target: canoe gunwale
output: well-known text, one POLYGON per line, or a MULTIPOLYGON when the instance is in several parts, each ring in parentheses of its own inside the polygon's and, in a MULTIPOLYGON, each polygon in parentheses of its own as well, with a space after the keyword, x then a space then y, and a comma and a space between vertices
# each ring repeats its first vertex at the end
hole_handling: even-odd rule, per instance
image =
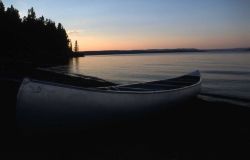
MULTIPOLYGON (((199 81, 196 83, 178 88, 173 89, 161 90, 154 90, 130 91, 110 89, 111 90, 104 90, 104 88, 109 88, 107 87, 88 88, 85 87, 75 86, 67 84, 58 83, 46 81, 42 81, 34 79, 26 78, 24 79, 20 88, 19 91, 22 91, 22 87, 27 83, 31 82, 44 84, 47 85, 51 85, 60 87, 64 87, 86 91, 93 92, 109 93, 114 94, 118 94, 116 93, 123 94, 149 94, 160 93, 164 93, 178 91, 184 90, 198 86, 201 84, 202 80, 201 76, 199 71, 195 71, 185 75, 184 76, 190 75, 191 75, 194 73, 199 75, 193 75, 199 77, 199 81)), ((133 85, 135 84, 131 84, 129 85, 121 85, 113 86, 114 88, 119 87, 130 87, 128 86, 133 85)), ((145 84, 148 82, 143 82, 145 83, 135 83, 138 84, 145 84)), ((177 77, 173 78, 174 79, 176 78, 183 77, 183 76, 182 76, 177 77)), ((171 80, 172 78, 170 79, 167 80, 171 80)), ((155 82, 157 82, 156 80, 155 82)))

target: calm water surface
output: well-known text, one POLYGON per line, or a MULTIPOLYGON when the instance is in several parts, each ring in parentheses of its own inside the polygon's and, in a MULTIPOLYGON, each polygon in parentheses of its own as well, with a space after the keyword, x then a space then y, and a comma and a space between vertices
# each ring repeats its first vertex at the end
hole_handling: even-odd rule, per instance
POLYGON ((197 69, 201 71, 203 79, 202 90, 201 95, 205 95, 218 100, 227 100, 241 103, 249 106, 250 98, 250 52, 229 52, 225 53, 213 52, 208 53, 163 53, 132 55, 112 55, 92 56, 88 56, 81 58, 76 58, 72 60, 69 66, 60 66, 51 68, 58 71, 74 73, 99 77, 116 83, 125 84, 164 79, 178 76, 197 69))

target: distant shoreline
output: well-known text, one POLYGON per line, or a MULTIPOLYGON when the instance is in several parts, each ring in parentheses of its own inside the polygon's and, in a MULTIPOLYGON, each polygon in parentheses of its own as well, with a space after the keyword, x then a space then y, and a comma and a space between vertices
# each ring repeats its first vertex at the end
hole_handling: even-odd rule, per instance
POLYGON ((250 48, 239 48, 221 49, 204 49, 186 48, 182 48, 178 49, 155 49, 137 50, 110 50, 92 51, 79 51, 78 54, 85 55, 85 56, 98 55, 109 55, 126 54, 137 54, 154 53, 177 53, 184 52, 182 53, 195 52, 224 52, 241 51, 250 51, 250 48))

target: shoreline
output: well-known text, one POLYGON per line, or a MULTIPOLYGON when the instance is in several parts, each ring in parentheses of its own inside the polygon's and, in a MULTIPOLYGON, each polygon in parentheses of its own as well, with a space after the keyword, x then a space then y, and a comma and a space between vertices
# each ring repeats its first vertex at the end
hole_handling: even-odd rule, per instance
POLYGON ((243 107, 250 108, 250 101, 248 99, 244 99, 232 97, 218 95, 208 94, 206 94, 202 93, 198 95, 199 99, 201 99, 208 102, 217 103, 224 103, 238 106, 243 107))
POLYGON ((237 51, 238 52, 249 52, 250 50, 250 48, 241 48, 223 49, 205 49, 187 48, 179 48, 175 49, 154 49, 136 50, 109 50, 91 51, 79 51, 78 53, 82 54, 86 56, 104 55, 129 55, 144 54, 161 53, 190 53, 197 52, 201 53, 204 52, 208 52, 212 53, 215 52, 228 53, 237 51))
MULTIPOLYGON (((250 144, 250 108, 219 102, 210 102, 197 98, 186 102, 180 105, 173 107, 164 109, 160 112, 149 114, 130 121, 116 121, 112 124, 103 124, 97 127, 77 130, 69 129, 65 133, 60 131, 53 133, 43 133, 39 135, 33 134, 20 135, 15 124, 15 96, 16 98, 15 84, 0 83, 1 91, 1 97, 4 97, 2 104, 10 104, 1 108, 1 128, 3 132, 0 133, 1 137, 5 137, 1 144, 3 146, 10 144, 16 146, 6 151, 53 151, 53 153, 63 153, 69 156, 73 154, 75 150, 80 150, 86 153, 96 153, 92 157, 103 158, 97 155, 104 155, 110 158, 115 154, 121 157, 145 157, 142 159, 156 159, 172 157, 172 159, 178 159, 179 156, 185 154, 182 152, 176 152, 185 148, 192 153, 192 157, 198 157, 202 159, 207 158, 212 152, 203 150, 202 154, 197 154, 197 148, 202 149, 209 148, 214 151, 212 155, 216 158, 221 152, 221 148, 239 149, 239 146, 246 146, 250 144), (147 155, 150 153, 149 158, 147 155)), ((235 158, 248 155, 246 151, 239 156, 236 151, 225 154, 229 157, 235 156, 235 158)), ((188 157, 184 156, 184 159, 188 157)))
MULTIPOLYGON (((114 152, 117 156, 140 157, 144 159, 159 159, 155 157, 168 159, 169 155, 172 159, 176 159, 184 153, 175 152, 181 148, 187 148, 192 153, 192 157, 198 157, 203 160, 212 153, 205 150, 203 154, 197 154, 197 148, 211 148, 216 154, 213 156, 217 157, 217 153, 221 153, 221 148, 239 149, 239 146, 246 146, 250 144, 250 108, 223 102, 210 102, 197 98, 170 108, 167 107, 156 113, 145 114, 139 117, 124 121, 114 121, 108 124, 102 124, 96 127, 85 128, 81 129, 67 128, 65 132, 61 130, 54 132, 49 132, 45 131, 39 134, 28 133, 25 135, 20 134, 16 126, 15 111, 18 83, 1 79, 0 88, 1 88, 0 95, 3 99, 1 107, 1 128, 3 132, 0 133, 1 137, 5 137, 1 143, 2 147, 10 144, 16 147, 8 149, 8 151, 35 151, 40 150, 51 151, 71 155, 74 151, 79 150, 96 154, 90 156, 97 157, 101 154, 105 154, 109 158, 114 152), (151 156, 146 156, 150 153, 151 156)), ((239 155, 235 152, 227 153, 228 157, 235 156, 236 159, 239 155)), ((45 72, 36 75, 44 78, 45 72)), ((240 156, 248 155, 248 153, 244 153, 240 156)), ((47 73, 47 78, 52 76, 47 73)), ((34 73, 29 71, 27 74, 34 73)))

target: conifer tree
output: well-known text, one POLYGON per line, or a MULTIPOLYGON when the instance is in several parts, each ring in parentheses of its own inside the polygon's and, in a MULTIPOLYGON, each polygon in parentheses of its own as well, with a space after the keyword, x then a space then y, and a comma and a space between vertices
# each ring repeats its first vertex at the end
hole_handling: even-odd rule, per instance
POLYGON ((69 50, 72 51, 72 47, 73 49, 72 44, 71 40, 69 40, 69 41, 69 50))
POLYGON ((8 19, 13 22, 18 22, 16 23, 21 22, 20 15, 19 16, 19 11, 13 7, 13 6, 12 4, 10 8, 7 8, 6 12, 5 12, 8 19))
POLYGON ((0 14, 3 14, 5 10, 5 8, 3 2, 0 0, 0 14))
POLYGON ((33 7, 32 8, 28 10, 28 19, 30 19, 35 20, 36 18, 36 14, 33 7))
MULTIPOLYGON (((37 62, 41 63, 46 62, 49 58, 54 61, 58 61, 67 59, 72 56, 72 44, 69 39, 67 34, 61 23, 57 24, 53 21, 49 19, 45 19, 44 17, 36 17, 36 14, 34 8, 29 9, 27 15, 22 19, 20 18, 19 11, 12 6, 5 9, 3 2, 0 0, 0 42, 1 46, 0 53, 0 57, 13 58, 18 58, 28 60, 32 62, 37 62)), ((78 45, 76 41, 76 46, 74 49, 78 52, 78 45)))
POLYGON ((78 52, 79 50, 79 48, 77 40, 75 42, 74 52, 78 52))

